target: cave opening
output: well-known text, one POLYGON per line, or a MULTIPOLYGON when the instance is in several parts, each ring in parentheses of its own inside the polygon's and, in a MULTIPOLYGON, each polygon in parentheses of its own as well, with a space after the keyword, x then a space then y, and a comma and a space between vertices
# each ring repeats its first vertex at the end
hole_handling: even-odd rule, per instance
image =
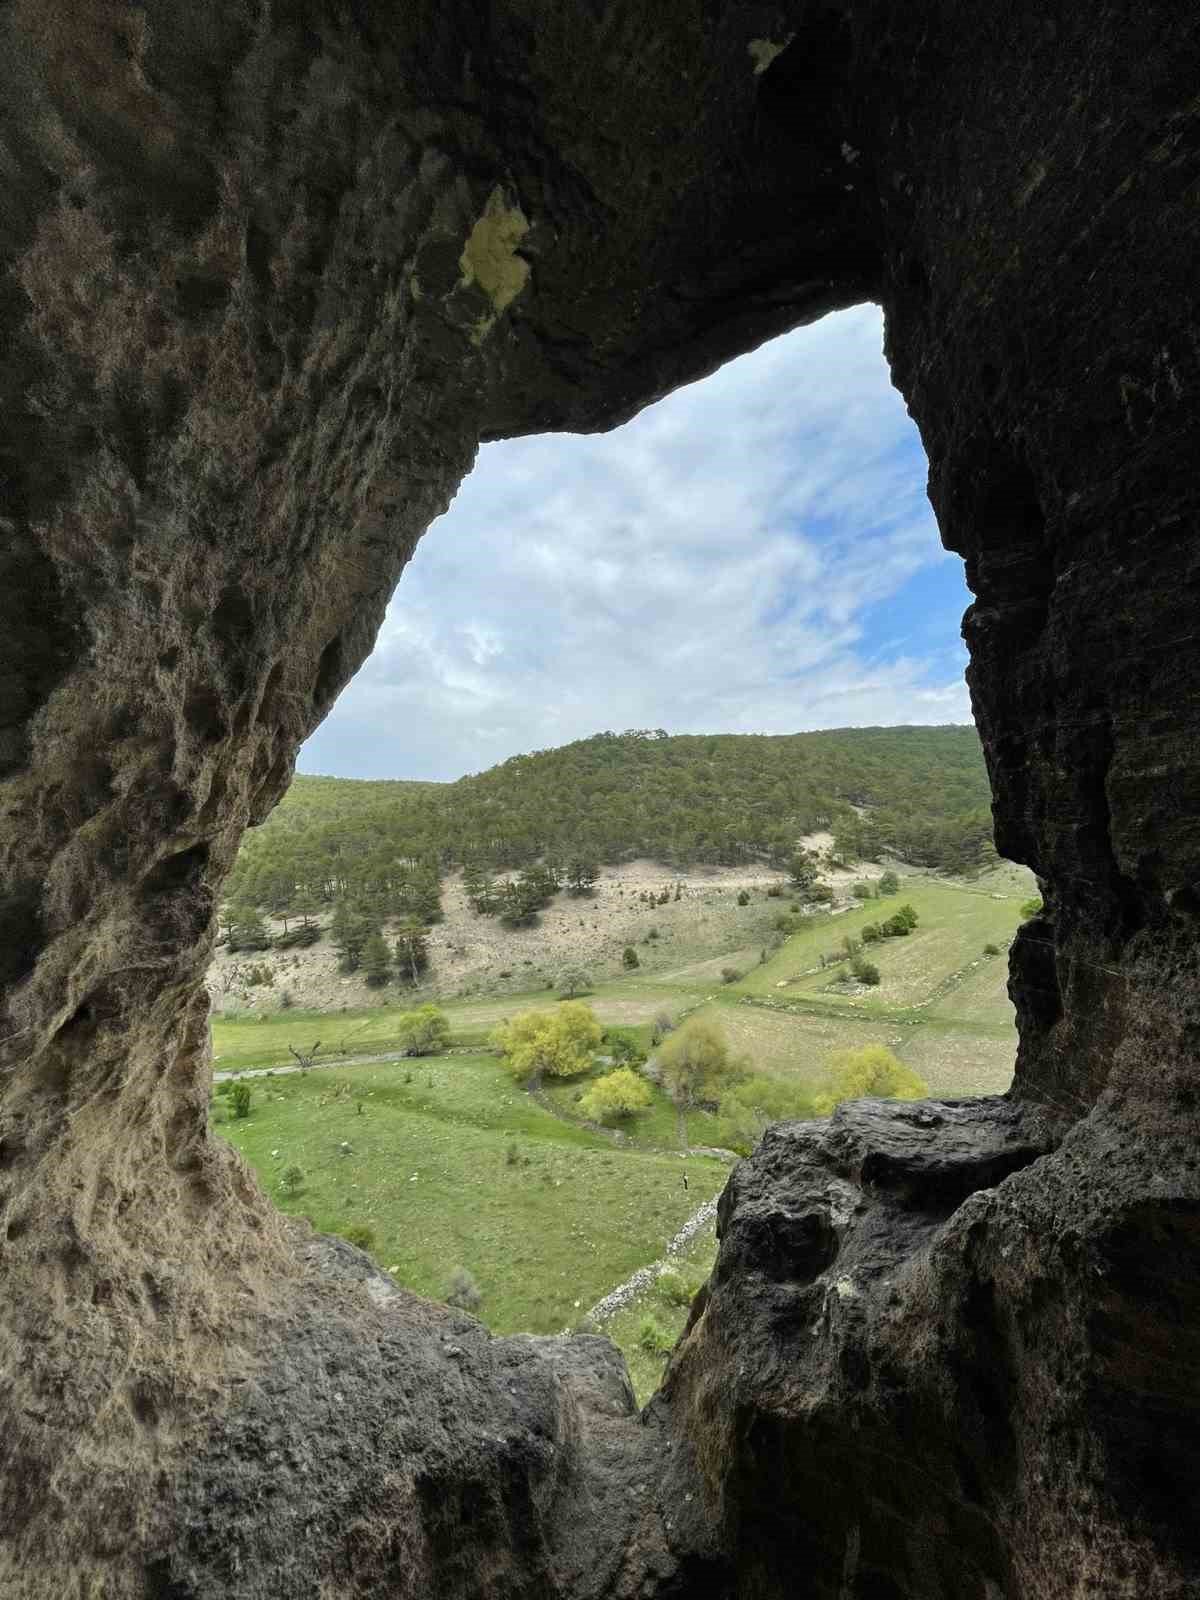
MULTIPOLYGON (((733 1054, 771 1085, 816 1085, 832 1060, 875 1048, 900 1062, 921 1092, 951 1099, 1006 1091, 1018 1044, 1005 958, 1036 881, 991 849, 982 760, 973 737, 958 619, 970 600, 959 559, 941 549, 926 492, 922 444, 885 367, 880 311, 867 304, 773 340, 601 434, 539 435, 490 445, 407 566, 371 654, 300 754, 298 783, 268 821, 247 835, 227 893, 223 941, 210 972, 218 1122, 281 1207, 368 1247, 405 1285, 478 1311, 497 1331, 553 1332, 589 1316, 659 1242, 685 1263, 712 1259, 711 1201, 725 1173, 688 1154, 642 1198, 636 1247, 574 1278, 542 1213, 582 1203, 570 1233, 596 1251, 581 1174, 599 1149, 593 1190, 604 1197, 621 1147, 749 1150, 767 1121, 820 1109, 780 1091, 749 1110, 715 1098, 674 1120, 668 1105, 601 1117, 589 1096, 628 1045, 653 1064, 658 1024, 699 1001, 724 1031, 733 1054), (840 811, 793 826, 836 895, 831 908, 794 899, 778 843, 718 830, 726 817, 721 738, 732 734, 799 766, 831 762, 840 811), (453 1047, 486 1053, 499 1020, 560 1003, 569 973, 606 1033, 594 1067, 512 1099, 510 1078, 481 1058, 401 1057, 401 1018, 426 1005, 443 1010, 453 1047), (528 922, 509 925, 471 896, 479 867, 502 884, 574 852, 554 826, 590 827, 596 774, 609 756, 599 882, 575 896, 565 881, 528 922), (619 760, 654 756, 665 731, 676 737, 679 829, 717 819, 686 836, 649 823, 646 778, 619 760), (484 813, 461 801, 457 830, 437 835, 433 813, 462 775, 481 774, 505 820, 471 845, 484 813), (418 915, 428 966, 414 967, 407 890, 436 854, 436 890, 418 915), (227 1101, 235 1073, 283 1069, 313 1084, 259 1083, 249 1118, 227 1101), (242 902, 255 904, 275 949, 233 948, 242 902), (358 914, 396 953, 387 972, 378 946, 351 951, 341 924, 358 914), (571 1164, 546 1154, 554 1120, 597 1147, 571 1164), (492 1120, 478 1149, 446 1136, 470 1100, 469 1115, 492 1120), (920 923, 909 937, 876 937, 898 906, 918 902, 920 923), (796 748, 791 734, 846 729, 847 746, 796 748), (582 755, 547 778, 535 769, 565 747, 582 755), (523 1109, 506 1121, 481 1110, 491 1098, 523 1109), (889 902, 877 886, 899 866, 903 889, 889 902), (382 1161, 404 1170, 403 1184, 379 1181, 382 1161)), ((787 797, 774 757, 749 791, 746 819, 787 797)), ((646 1357, 631 1337, 625 1353, 640 1380, 646 1357)))

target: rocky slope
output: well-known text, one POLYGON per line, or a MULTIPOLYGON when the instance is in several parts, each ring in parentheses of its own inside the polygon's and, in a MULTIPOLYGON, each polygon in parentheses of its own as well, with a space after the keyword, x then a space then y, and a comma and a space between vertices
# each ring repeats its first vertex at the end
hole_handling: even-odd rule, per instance
POLYGON ((1196 582, 1198 28, 1181 5, 927 5, 501 0, 489 7, 10 0, 0 11, 0 339, 0 875, 0 1590, 15 1596, 501 1595, 1180 1596, 1197 1591, 1197 1061, 1200 880, 1192 636, 1196 582), (830 1127, 779 1131, 733 1184, 714 1284, 644 1424, 601 1343, 489 1342, 444 1311, 388 1299, 361 1265, 286 1233, 242 1167, 207 1135, 205 993, 214 901, 243 829, 283 792, 297 747, 366 653, 400 569, 485 439, 549 428, 599 428, 771 334, 871 296, 885 305, 892 372, 922 430, 943 539, 967 558, 972 689, 995 794, 998 846, 1043 877, 1048 909, 1012 958, 1023 1045, 1011 1104, 846 1113, 830 1127))

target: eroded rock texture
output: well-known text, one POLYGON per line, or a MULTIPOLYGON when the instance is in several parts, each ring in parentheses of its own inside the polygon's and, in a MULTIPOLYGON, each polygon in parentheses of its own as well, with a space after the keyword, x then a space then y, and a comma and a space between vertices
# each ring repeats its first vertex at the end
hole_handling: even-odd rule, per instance
POLYGON ((1184 1595, 1200 1587, 1197 1086, 1200 841, 1195 670, 1199 48, 1188 6, 927 5, 507 0, 481 5, 11 0, 0 9, 0 538, 0 1091, 0 1593, 17 1596, 839 1596, 839 1600, 1184 1595), (355 1254, 286 1231, 239 1162, 206 1135, 205 968, 216 895, 241 833, 286 787, 295 750, 364 656, 414 540, 447 503, 481 439, 552 427, 602 427, 768 335, 871 296, 885 305, 892 370, 923 432, 943 537, 967 558, 972 687, 994 781, 999 844, 1043 876, 1048 912, 1021 934, 1011 969, 1023 1038, 1013 1095, 998 1104, 843 1109, 831 1124, 777 1129, 725 1196, 721 1261, 658 1399, 640 1423, 604 1342, 503 1340, 389 1288, 355 1254))

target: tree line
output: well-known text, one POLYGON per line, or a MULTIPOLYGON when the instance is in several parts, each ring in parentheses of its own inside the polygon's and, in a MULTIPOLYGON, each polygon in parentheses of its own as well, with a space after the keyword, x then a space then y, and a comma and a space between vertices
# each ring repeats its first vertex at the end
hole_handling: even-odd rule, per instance
POLYGON ((790 866, 801 835, 827 829, 842 860, 876 860, 886 852, 921 865, 968 872, 994 861, 987 776, 974 727, 845 729, 785 736, 667 736, 658 729, 602 733, 563 747, 517 756, 489 770, 448 784, 364 781, 300 776, 266 822, 246 834, 229 883, 227 906, 250 908, 299 926, 294 943, 306 942, 317 913, 343 901, 379 920, 429 925, 440 913, 440 879, 447 870, 462 868, 470 874, 469 894, 478 911, 518 926, 553 892, 588 893, 600 866, 648 856, 670 870, 705 864, 790 866))

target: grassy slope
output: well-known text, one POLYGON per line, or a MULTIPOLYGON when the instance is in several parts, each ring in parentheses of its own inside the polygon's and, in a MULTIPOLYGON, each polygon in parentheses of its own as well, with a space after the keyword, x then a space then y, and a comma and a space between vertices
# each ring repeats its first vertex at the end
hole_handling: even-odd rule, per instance
MULTIPOLYGON (((488 1056, 449 1056, 430 1061, 354 1067, 256 1081, 251 1118, 230 1122, 219 1099, 218 1128, 241 1149, 284 1209, 305 1213, 324 1231, 361 1223, 374 1229, 376 1258, 416 1291, 438 1296, 456 1266, 469 1268, 486 1294, 480 1313, 496 1330, 561 1330, 636 1268, 661 1256, 666 1241, 696 1206, 721 1188, 727 1169, 708 1158, 689 1156, 686 1194, 680 1176, 673 1110, 660 1096, 622 1144, 548 1114, 512 1085, 498 1061, 488 1056), (281 1195, 278 1176, 293 1162, 306 1172, 305 1188, 292 1199, 281 1195), (509 1166, 505 1153, 515 1141, 518 1163, 509 1166)), ((653 1015, 707 1008, 719 1016, 735 1047, 765 1069, 817 1075, 832 1051, 878 1040, 890 1045, 942 1095, 1001 1091, 1010 1079, 1015 1046, 1003 957, 982 958, 984 942, 1008 943, 1029 887, 1022 878, 997 879, 995 891, 914 877, 903 881, 899 898, 802 925, 777 954, 730 986, 718 981, 723 958, 603 983, 591 999, 603 1021, 625 1025, 644 1041, 653 1015), (922 918, 917 934, 873 948, 885 982, 864 996, 828 989, 835 973, 816 967, 819 954, 906 899, 922 918)), ((317 1036, 350 1055, 383 1052, 395 1043, 393 1008, 330 1014, 279 1013, 264 1020, 213 1021, 220 1069, 289 1064, 288 1042, 309 1045, 317 1036)), ((638 1344, 640 1319, 648 1311, 673 1335, 684 1314, 651 1289, 638 1304, 617 1314, 607 1329, 625 1350, 641 1394, 656 1381, 662 1362, 638 1344)), ((553 999, 543 991, 449 1005, 455 1044, 480 1043, 498 1017, 553 999)), ((584 1079, 549 1086, 549 1097, 568 1118, 576 1114, 584 1079)), ((700 1114, 688 1122, 691 1143, 706 1143, 709 1119, 700 1114)))
POLYGON ((213 1113, 218 1128, 246 1157, 283 1210, 307 1215, 320 1231, 339 1231, 358 1223, 375 1231, 374 1256, 415 1291, 438 1298, 456 1266, 470 1270, 485 1295, 478 1313, 497 1331, 555 1332, 571 1325, 612 1286, 661 1253, 664 1243, 697 1207, 722 1187, 728 1169, 712 1158, 618 1150, 606 1139, 560 1122, 518 1091, 495 1058, 458 1056, 256 1080, 250 1117, 234 1120, 219 1096, 213 1113), (281 1192, 280 1174, 293 1163, 305 1173, 304 1187, 292 1198, 281 1192))

